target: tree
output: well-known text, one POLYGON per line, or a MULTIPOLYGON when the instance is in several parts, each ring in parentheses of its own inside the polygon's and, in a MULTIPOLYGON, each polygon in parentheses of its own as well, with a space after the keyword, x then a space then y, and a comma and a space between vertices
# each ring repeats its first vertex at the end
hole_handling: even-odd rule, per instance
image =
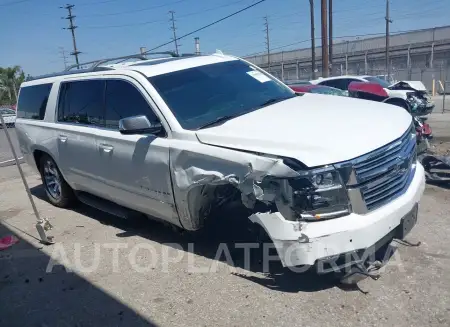
POLYGON ((0 102, 3 103, 9 102, 9 104, 17 103, 18 95, 18 91, 22 82, 25 80, 25 75, 20 66, 15 66, 11 67, 4 68, 0 67, 0 90, 3 91, 0 95, 0 102))

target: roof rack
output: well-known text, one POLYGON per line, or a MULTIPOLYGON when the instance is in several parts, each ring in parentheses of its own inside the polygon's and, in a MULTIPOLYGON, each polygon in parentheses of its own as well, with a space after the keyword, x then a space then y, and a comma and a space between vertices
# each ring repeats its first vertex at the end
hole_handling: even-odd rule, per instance
POLYGON ((100 71, 113 70, 113 68, 101 66, 108 62, 121 60, 120 62, 130 59, 148 60, 147 55, 168 55, 172 57, 185 57, 194 56, 197 54, 181 54, 179 55, 174 52, 168 51, 162 52, 150 52, 143 54, 137 54, 125 56, 110 58, 96 60, 88 62, 71 65, 61 72, 54 73, 32 77, 26 80, 28 81, 46 78, 60 76, 75 74, 93 72, 100 71), (90 67, 81 69, 79 67, 86 65, 90 65, 90 67), (74 68, 79 68, 75 70, 74 68))
POLYGON ((81 66, 92 64, 89 68, 86 68, 90 71, 94 71, 100 66, 106 63, 113 61, 120 60, 124 61, 128 59, 133 59, 148 60, 145 55, 169 55, 172 57, 176 57, 180 56, 173 52, 169 51, 164 51, 166 52, 151 52, 143 54, 137 54, 125 56, 111 58, 95 60, 93 61, 77 64, 72 65, 68 67, 64 70, 64 72, 68 72, 72 70, 74 68, 79 68, 81 66))

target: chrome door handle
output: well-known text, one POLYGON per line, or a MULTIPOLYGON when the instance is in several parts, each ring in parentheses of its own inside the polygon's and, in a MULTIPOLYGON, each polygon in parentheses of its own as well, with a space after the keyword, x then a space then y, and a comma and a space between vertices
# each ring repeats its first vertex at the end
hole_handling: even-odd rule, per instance
POLYGON ((105 152, 107 153, 112 152, 112 151, 114 148, 113 146, 106 144, 100 144, 99 147, 101 149, 105 152))
POLYGON ((59 140, 63 143, 65 143, 67 141, 68 137, 65 135, 61 135, 63 134, 59 135, 59 140))

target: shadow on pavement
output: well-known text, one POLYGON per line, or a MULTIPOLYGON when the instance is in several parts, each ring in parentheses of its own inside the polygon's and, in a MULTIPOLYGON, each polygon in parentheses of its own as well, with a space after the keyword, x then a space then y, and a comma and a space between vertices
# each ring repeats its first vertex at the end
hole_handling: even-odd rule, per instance
MULTIPOLYGON (((115 236, 123 238, 137 235, 159 243, 169 245, 173 243, 181 246, 184 251, 188 253, 188 244, 192 244, 194 254, 215 260, 220 244, 226 243, 230 252, 233 266, 258 273, 258 276, 239 274, 235 275, 261 285, 270 289, 283 292, 314 292, 340 286, 337 278, 334 274, 319 275, 312 269, 299 273, 282 267, 281 263, 274 261, 270 262, 269 269, 265 269, 262 260, 262 246, 250 252, 250 264, 245 265, 245 256, 243 248, 235 248, 235 243, 257 243, 257 237, 251 229, 251 222, 246 218, 246 214, 239 209, 235 211, 217 213, 214 218, 207 222, 204 228, 196 232, 181 232, 162 223, 144 218, 138 219, 121 219, 80 203, 74 210, 83 215, 95 219, 103 224, 112 226, 124 230, 115 236)), ((34 196, 46 201, 44 188, 40 185, 30 189, 34 196)), ((222 255, 219 260, 226 263, 226 257, 222 255)))
POLYGON ((0 326, 105 326, 157 326, 141 316, 126 305, 115 299, 83 278, 74 273, 67 273, 62 266, 55 266, 51 274, 45 272, 50 259, 47 255, 23 239, 11 229, 0 223, 0 237, 13 234, 19 238, 19 242, 7 249, 0 252, 0 326))

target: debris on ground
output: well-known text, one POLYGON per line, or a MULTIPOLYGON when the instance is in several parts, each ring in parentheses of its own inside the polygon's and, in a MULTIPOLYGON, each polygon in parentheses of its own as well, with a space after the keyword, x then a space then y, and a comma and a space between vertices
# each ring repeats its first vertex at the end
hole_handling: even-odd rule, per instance
POLYGON ((0 250, 4 250, 10 247, 16 243, 19 242, 19 239, 13 235, 10 235, 0 238, 0 250))

